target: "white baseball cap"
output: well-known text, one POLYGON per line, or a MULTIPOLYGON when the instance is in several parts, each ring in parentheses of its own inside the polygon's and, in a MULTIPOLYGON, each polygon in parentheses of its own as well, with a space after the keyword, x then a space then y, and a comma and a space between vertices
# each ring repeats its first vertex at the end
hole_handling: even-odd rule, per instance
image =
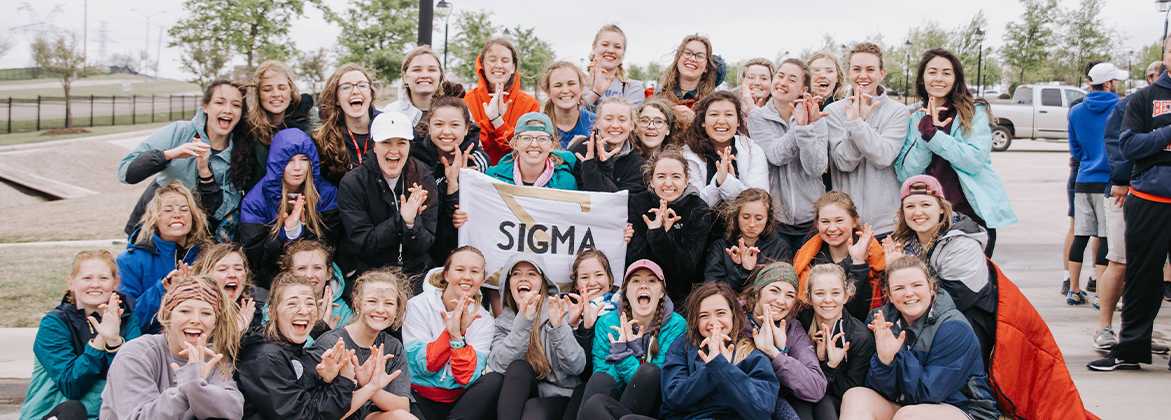
POLYGON ((414 131, 411 119, 400 112, 388 111, 380 114, 375 117, 371 125, 370 132, 370 140, 377 142, 385 141, 390 139, 399 138, 410 140, 414 138, 414 131))
POLYGON ((1112 63, 1104 62, 1095 65, 1090 70, 1088 74, 1091 85, 1100 85, 1112 80, 1126 80, 1129 76, 1129 72, 1116 68, 1112 63))

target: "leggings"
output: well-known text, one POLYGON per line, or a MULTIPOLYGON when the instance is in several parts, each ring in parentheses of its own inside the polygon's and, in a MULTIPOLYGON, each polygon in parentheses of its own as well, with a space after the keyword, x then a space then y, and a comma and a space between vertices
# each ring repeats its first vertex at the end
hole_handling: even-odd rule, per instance
POLYGON ((812 403, 791 397, 785 398, 778 398, 778 406, 773 415, 774 420, 791 418, 785 416, 784 406, 782 408, 782 401, 787 405, 791 405, 791 410, 795 411, 795 415, 801 420, 838 420, 838 413, 835 402, 835 398, 828 394, 816 403, 812 403))
POLYGON ((42 418, 45 420, 87 420, 87 410, 83 403, 77 400, 67 400, 57 405, 47 414, 42 418))
POLYGON ((490 420, 496 411, 496 405, 504 377, 501 373, 492 372, 483 375, 473 384, 466 391, 457 401, 447 403, 428 400, 412 389, 412 393, 416 401, 415 405, 422 414, 424 420, 490 420))
POLYGON ((563 416, 570 397, 539 397, 536 375, 532 366, 528 361, 521 359, 511 362, 505 372, 503 381, 499 395, 499 402, 497 406, 498 420, 546 420, 559 419, 563 416))
MULTIPOLYGON (((1075 236, 1072 242, 1069 254, 1069 262, 1083 263, 1083 255, 1085 250, 1088 245, 1090 236, 1075 236)), ((1095 265, 1105 266, 1109 264, 1106 256, 1108 252, 1108 242, 1106 237, 1098 237, 1099 243, 1095 258, 1095 265)))
POLYGON ((631 414, 643 416, 656 416, 659 410, 661 394, 660 386, 661 376, 660 367, 651 363, 645 363, 637 369, 625 389, 620 391, 615 379, 610 374, 595 372, 587 384, 583 396, 583 402, 577 417, 581 419, 619 419, 631 414))

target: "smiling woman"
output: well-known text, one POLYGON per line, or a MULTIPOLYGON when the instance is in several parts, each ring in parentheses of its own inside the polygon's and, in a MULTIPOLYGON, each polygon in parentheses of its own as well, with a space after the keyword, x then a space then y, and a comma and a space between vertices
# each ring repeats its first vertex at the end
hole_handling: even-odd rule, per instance
POLYGON ((320 150, 322 173, 325 179, 336 185, 340 184, 342 177, 349 171, 360 165, 368 152, 372 147, 370 137, 370 125, 373 119, 379 112, 372 105, 378 98, 373 79, 365 68, 355 63, 347 63, 340 66, 327 80, 321 94, 320 117, 323 123, 314 133, 314 140, 320 150))
POLYGON ((782 238, 776 230, 778 223, 775 217, 774 204, 768 193, 761 189, 751 188, 743 192, 728 206, 724 206, 722 210, 724 214, 720 219, 726 221, 726 235, 715 240, 707 250, 706 258, 705 279, 709 281, 718 281, 728 284, 735 290, 740 290, 751 272, 758 266, 776 261, 790 262, 792 258, 792 251, 787 241, 782 238))
POLYGON ((520 58, 516 48, 511 41, 503 38, 494 38, 486 42, 476 61, 476 70, 478 78, 477 86, 464 97, 476 123, 481 129, 481 143, 490 158, 492 165, 497 163, 514 148, 509 139, 520 117, 526 113, 539 112, 539 105, 536 99, 520 90, 520 75, 518 67, 520 58))
POLYGON ((722 202, 730 202, 747 188, 769 189, 768 176, 768 164, 763 150, 747 136, 746 115, 736 95, 726 91, 720 91, 707 96, 695 105, 695 117, 684 136, 687 146, 685 155, 692 175, 689 180, 709 206, 713 207, 722 202))

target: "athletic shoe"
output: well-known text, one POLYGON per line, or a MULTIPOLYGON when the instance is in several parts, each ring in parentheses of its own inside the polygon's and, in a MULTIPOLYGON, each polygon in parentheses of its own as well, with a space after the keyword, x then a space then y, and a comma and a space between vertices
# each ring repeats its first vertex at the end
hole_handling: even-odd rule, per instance
POLYGON ((1100 301, 1099 297, 1096 293, 1091 301, 1092 305, 1095 310, 1100 310, 1100 301))
POLYGON ((1108 350, 1113 348, 1118 342, 1117 335, 1109 324, 1096 334, 1094 338, 1094 347, 1101 350, 1108 350))
POLYGON ((1071 279, 1067 278, 1063 281, 1061 289, 1061 295, 1064 296, 1068 295, 1070 288, 1070 280, 1071 279))
POLYGON ((1090 277, 1085 288, 1086 291, 1091 292, 1096 292, 1096 279, 1092 277, 1090 277))
POLYGON ((1128 370, 1139 370, 1140 368, 1139 364, 1121 361, 1112 356, 1107 356, 1107 357, 1092 361, 1087 364, 1087 368, 1091 370, 1101 371, 1128 370))
POLYGON ((1171 349, 1166 345, 1156 342, 1152 342, 1151 346, 1151 350, 1152 354, 1165 355, 1171 353, 1171 349))
POLYGON ((1070 291, 1067 296, 1067 305, 1078 305, 1087 303, 1087 294, 1083 291, 1077 293, 1070 291))
POLYGON ((1163 292, 1165 300, 1171 302, 1171 282, 1166 282, 1166 280, 1163 284, 1163 292))

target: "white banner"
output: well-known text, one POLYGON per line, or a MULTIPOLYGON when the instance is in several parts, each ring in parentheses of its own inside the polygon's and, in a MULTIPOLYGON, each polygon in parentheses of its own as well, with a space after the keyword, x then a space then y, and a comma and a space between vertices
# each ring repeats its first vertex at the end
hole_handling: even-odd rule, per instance
POLYGON ((591 246, 604 252, 609 260, 616 286, 620 284, 625 264, 626 243, 623 239, 623 231, 627 223, 628 192, 608 193, 570 191, 511 185, 473 170, 463 169, 460 174, 460 208, 468 212, 468 222, 458 231, 459 245, 472 245, 484 253, 486 260, 486 272, 490 276, 484 286, 497 289, 499 282, 493 274, 500 270, 511 255, 522 251, 541 255, 544 260, 546 273, 565 292, 572 291, 571 266, 579 249, 591 246))

